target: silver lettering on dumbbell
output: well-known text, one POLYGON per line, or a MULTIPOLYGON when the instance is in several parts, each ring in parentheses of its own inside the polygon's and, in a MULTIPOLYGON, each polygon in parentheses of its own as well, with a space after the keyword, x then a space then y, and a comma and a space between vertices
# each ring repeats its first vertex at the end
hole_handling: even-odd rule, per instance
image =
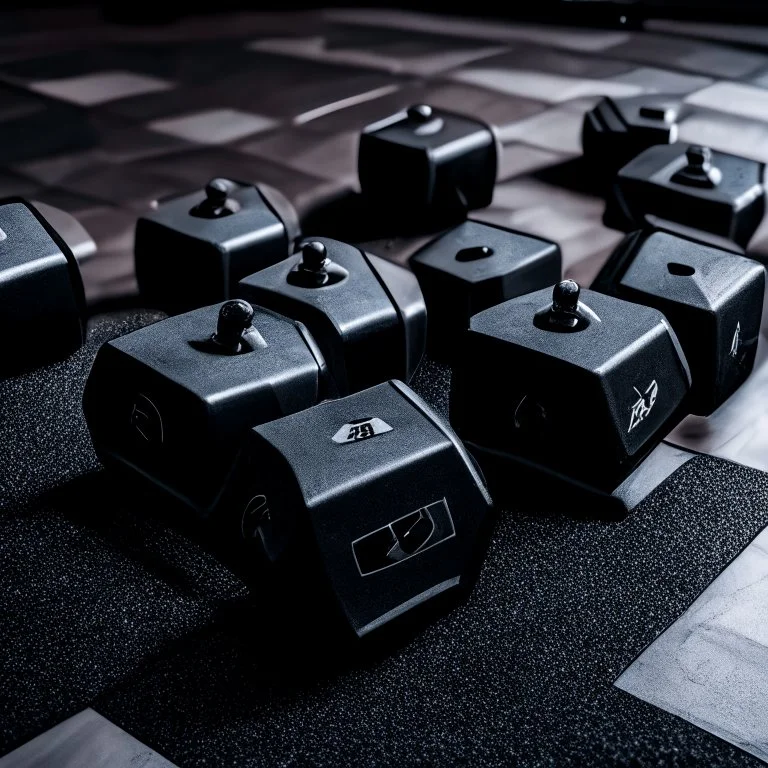
POLYGON ((631 406, 630 424, 628 431, 629 433, 649 415, 656 401, 658 393, 658 385, 655 379, 646 389, 644 394, 636 387, 632 386, 638 397, 637 401, 631 406))
POLYGON ((737 322, 737 326, 733 337, 730 349, 729 356, 733 358, 737 358, 741 342, 741 335, 740 322, 737 322))
POLYGON ((393 430, 393 428, 380 418, 374 417, 375 418, 358 419, 344 425, 336 432, 332 438, 333 441, 339 444, 358 442, 393 430))
POLYGON ((164 430, 162 418, 158 409, 149 397, 140 393, 135 397, 130 416, 130 424, 137 436, 145 443, 162 444, 164 437, 164 430))

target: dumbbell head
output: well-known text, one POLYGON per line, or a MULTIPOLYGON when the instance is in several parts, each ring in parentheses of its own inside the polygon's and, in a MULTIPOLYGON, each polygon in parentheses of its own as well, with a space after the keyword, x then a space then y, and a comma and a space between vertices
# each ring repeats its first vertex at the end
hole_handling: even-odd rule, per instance
POLYGON ((362 193, 373 208, 382 207, 402 221, 422 217, 433 219, 464 217, 466 211, 487 206, 491 202, 496 176, 499 150, 495 134, 491 127, 475 119, 433 108, 427 105, 416 105, 369 126, 362 133, 359 146, 358 171, 362 193))
POLYGON ((761 325, 765 284, 765 267, 751 259, 664 232, 637 232, 628 236, 618 247, 596 279, 592 288, 621 298, 654 307, 665 315, 678 336, 691 370, 692 387, 687 408, 694 414, 708 415, 726 400, 746 379, 753 367, 761 325))
MULTIPOLYGON (((656 310, 579 288, 570 280, 559 285, 510 300, 472 317, 462 356, 454 369, 454 386, 451 397, 451 419, 458 432, 477 455, 492 454, 518 464, 533 465, 609 493, 629 473, 682 415, 681 408, 690 386, 690 373, 676 337, 663 315, 656 310)), ((497 490, 502 497, 510 493, 502 474, 497 490)))
POLYGON ((678 138, 679 121, 687 111, 679 97, 656 94, 645 94, 640 96, 624 98, 603 98, 585 115, 582 130, 582 144, 584 157, 591 171, 608 180, 622 167, 646 149, 654 145, 674 143, 678 138))
POLYGON ((411 267, 418 278, 427 306, 429 321, 428 348, 431 357, 449 361, 456 352, 472 315, 511 298, 550 285, 561 276, 561 256, 559 247, 554 243, 507 229, 473 221, 467 221, 448 231, 419 250, 410 260, 411 267))
POLYGON ((410 271, 345 243, 327 238, 311 238, 301 244, 297 253, 287 260, 249 276, 241 281, 237 291, 244 299, 302 322, 307 326, 323 352, 340 393, 354 392, 391 378, 410 379, 423 355, 426 332, 426 308, 416 278, 410 271))
POLYGON ((85 331, 85 301, 82 281, 75 257, 64 241, 32 204, 20 198, 9 198, 0 201, 0 322, 5 329, 0 372, 6 375, 64 358, 82 345, 85 331))
POLYGON ((204 517, 218 497, 241 439, 251 426, 312 406, 324 395, 324 360, 304 326, 238 300, 171 317, 104 344, 97 354, 84 394, 84 410, 96 451, 104 463, 122 468, 171 494, 204 517))
POLYGON ((452 430, 407 386, 394 380, 341 399, 327 401, 307 411, 253 428, 240 458, 228 496, 216 514, 220 529, 228 531, 233 551, 243 563, 281 563, 282 570, 292 573, 305 600, 321 582, 332 595, 345 623, 357 637, 367 635, 403 616, 409 617, 444 595, 469 586, 482 543, 482 530, 489 517, 491 502, 478 471, 452 430))
POLYGON ((137 222, 135 245, 136 273, 142 300, 172 313, 184 311, 227 299, 234 295, 234 289, 241 278, 287 257, 298 234, 298 221, 295 211, 279 192, 264 185, 253 185, 215 177, 200 191, 160 202, 155 210, 141 217, 137 222))
POLYGON ((624 166, 617 174, 607 204, 604 218, 606 225, 627 231, 650 227, 660 228, 731 250, 745 248, 762 219, 765 208, 764 164, 752 160, 694 145, 676 143, 651 147, 624 166))

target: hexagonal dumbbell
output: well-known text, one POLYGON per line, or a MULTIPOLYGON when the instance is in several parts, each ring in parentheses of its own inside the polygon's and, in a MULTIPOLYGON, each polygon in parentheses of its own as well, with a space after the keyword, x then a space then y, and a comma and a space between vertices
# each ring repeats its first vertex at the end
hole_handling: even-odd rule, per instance
POLYGON ((607 225, 627 231, 649 227, 660 228, 729 248, 745 248, 762 219, 765 208, 764 164, 755 161, 693 145, 670 144, 650 147, 619 171, 607 204, 604 220, 607 225))
POLYGON ((475 119, 441 110, 423 104, 414 106, 369 126, 362 133, 359 146, 358 171, 362 193, 373 209, 380 208, 404 221, 419 218, 439 219, 463 217, 467 210, 485 207, 491 203, 496 178, 499 147, 495 133, 491 127, 475 119))
POLYGON ((303 326, 264 309, 255 309, 240 299, 165 319, 102 345, 97 355, 84 393, 84 410, 95 448, 103 463, 125 469, 161 487, 204 516, 217 500, 242 437, 251 426, 307 408, 325 396, 325 365, 321 354, 303 326))
POLYGON ((214 519, 248 572, 248 564, 281 563, 282 571, 292 573, 297 586, 296 606, 303 600, 314 602, 316 585, 329 586, 345 623, 359 638, 381 628, 399 617, 411 615, 449 593, 469 587, 480 553, 483 529, 488 522, 492 503, 474 463, 452 430, 408 386, 393 380, 342 399, 327 401, 307 411, 252 428, 225 500, 214 519))
POLYGON ((692 382, 688 411, 707 416, 726 400, 746 379, 753 367, 760 330, 765 288, 765 267, 751 259, 662 232, 636 232, 625 238, 594 281, 593 289, 631 301, 654 307, 663 313, 677 334, 691 370, 692 382))
POLYGON ((294 239, 299 235, 298 219, 294 210, 281 194, 266 185, 254 185, 223 179, 212 179, 204 190, 160 202, 157 209, 139 218, 136 229, 135 248, 136 274, 142 300, 173 314, 232 298, 238 281, 247 275, 286 258, 291 252, 294 239))
POLYGON ((584 156, 591 168, 605 178, 610 178, 622 167, 646 149, 654 145, 675 143, 678 135, 678 121, 684 114, 686 109, 678 97, 655 94, 645 94, 640 96, 625 98, 603 97, 596 106, 585 114, 582 130, 582 145, 584 156))
POLYGON ((85 301, 82 281, 75 257, 62 238, 32 204, 20 198, 0 199, 0 324, 6 329, 0 372, 5 375, 16 373, 26 368, 52 362, 66 357, 82 346, 85 330, 85 301))
POLYGON ((492 493, 506 498, 515 489, 508 468, 537 468, 547 476, 556 476, 609 493, 615 488, 683 415, 682 408, 690 387, 690 372, 678 341, 666 318, 657 310, 590 291, 580 292, 577 283, 566 279, 555 287, 516 298, 473 316, 462 357, 454 370, 454 387, 451 398, 451 422, 487 471, 492 493))
POLYGON ((316 238, 303 243, 299 253, 280 263, 249 276, 241 281, 237 291, 243 298, 304 323, 309 329, 322 351, 341 394, 363 389, 391 378, 410 380, 423 354, 426 336, 426 308, 416 279, 410 271, 345 243, 327 238, 316 238))
POLYGON ((554 243, 500 227, 468 220, 444 234, 418 251, 410 260, 411 268, 418 278, 426 302, 429 320, 428 349, 431 356, 437 359, 450 360, 458 347, 472 315, 514 297, 551 285, 561 278, 562 262, 559 247, 554 243))

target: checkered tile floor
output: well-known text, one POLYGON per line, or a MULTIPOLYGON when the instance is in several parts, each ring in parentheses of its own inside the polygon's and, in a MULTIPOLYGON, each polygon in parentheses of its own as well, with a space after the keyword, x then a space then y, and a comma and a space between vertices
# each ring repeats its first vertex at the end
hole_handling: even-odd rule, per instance
MULTIPOLYGON (((589 192, 589 182, 561 172, 579 154, 582 116, 602 95, 629 96, 651 92, 679 93, 693 109, 680 127, 681 138, 768 162, 768 32, 656 22, 648 32, 568 29, 377 10, 235 14, 194 18, 156 27, 108 25, 93 10, 16 14, 0 23, 0 195, 20 194, 72 212, 93 236, 99 253, 82 266, 88 295, 92 301, 135 293, 131 242, 136 219, 155 199, 190 191, 217 175, 264 182, 280 189, 304 215, 356 188, 357 136, 366 124, 418 101, 474 114, 497 127, 504 146, 494 203, 475 217, 553 239, 561 245, 567 274, 587 285, 622 235, 602 225, 603 200, 589 192), (749 50, 731 44, 748 38, 749 50)), ((674 435, 679 444, 768 469, 763 434, 768 428, 761 381, 768 376, 766 343, 758 359, 765 362, 723 412, 702 424, 690 419, 674 435)), ((397 239, 367 245, 385 256, 404 261, 421 241, 397 239)), ((753 238, 752 251, 768 256, 768 221, 753 238)))
MULTIPOLYGON (((342 10, 293 14, 250 14, 187 19, 173 25, 145 28, 108 25, 94 12, 48 12, 13 16, 13 23, 0 25, 0 194, 20 193, 71 211, 93 233, 99 255, 83 268, 91 300, 135 291, 132 274, 132 232, 136 216, 156 198, 196 189, 210 176, 228 174, 269 183, 285 191, 302 213, 356 186, 356 144, 359 131, 366 123, 419 100, 469 112, 495 124, 505 144, 496 199, 480 218, 517 227, 560 241, 571 274, 587 280, 620 236, 601 225, 602 200, 543 180, 541 171, 579 155, 582 113, 601 95, 627 96, 654 91, 681 93, 695 109, 681 126, 681 138, 768 161, 768 55, 706 40, 655 33, 564 29, 473 21, 391 11, 342 10)), ((768 230, 762 230, 753 246, 768 253, 768 230)))

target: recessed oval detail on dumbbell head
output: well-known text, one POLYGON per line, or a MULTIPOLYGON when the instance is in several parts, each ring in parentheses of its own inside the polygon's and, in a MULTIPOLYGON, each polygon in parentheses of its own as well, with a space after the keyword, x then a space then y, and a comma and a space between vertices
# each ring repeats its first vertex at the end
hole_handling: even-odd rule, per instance
POLYGON ((676 262, 668 262, 667 267, 670 274, 678 276, 684 276, 688 277, 695 274, 695 268, 688 265, 676 262))
POLYGON ((462 262, 468 262, 480 260, 492 256, 494 253, 493 249, 484 245, 482 246, 474 246, 462 249, 456 253, 456 260, 462 262))

